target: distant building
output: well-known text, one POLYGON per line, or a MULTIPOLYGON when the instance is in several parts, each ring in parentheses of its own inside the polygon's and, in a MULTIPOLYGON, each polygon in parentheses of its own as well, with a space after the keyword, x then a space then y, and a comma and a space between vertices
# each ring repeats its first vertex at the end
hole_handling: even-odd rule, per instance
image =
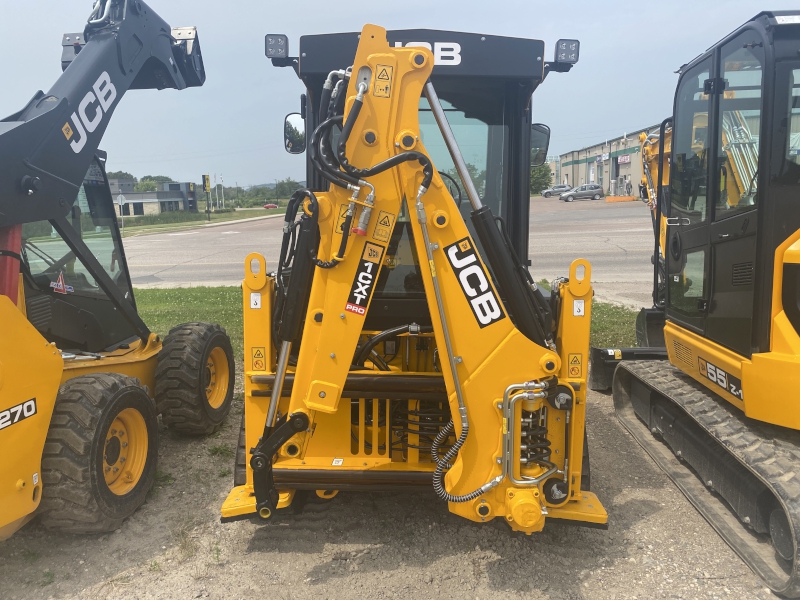
POLYGON ((176 211, 197 211, 196 183, 187 182, 171 182, 160 184, 163 189, 151 192, 133 192, 136 181, 126 180, 110 179, 109 183, 112 196, 118 205, 120 194, 124 197, 123 205, 116 208, 119 215, 130 216, 150 215, 176 211))
POLYGON ((560 155, 560 168, 557 182, 574 186, 591 183, 601 185, 607 195, 626 195, 629 181, 632 195, 638 195, 638 188, 642 175, 639 134, 658 129, 658 124, 650 127, 632 132, 594 145, 560 155))

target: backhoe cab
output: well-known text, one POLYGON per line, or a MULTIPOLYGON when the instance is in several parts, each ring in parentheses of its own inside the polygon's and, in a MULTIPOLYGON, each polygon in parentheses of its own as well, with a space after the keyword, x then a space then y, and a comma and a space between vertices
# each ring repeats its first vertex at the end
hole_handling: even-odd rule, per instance
POLYGON ((285 36, 267 36, 267 54, 277 66, 292 66, 306 87, 300 121, 292 117, 285 126, 287 150, 306 147, 308 188, 297 191, 288 205, 278 271, 267 275, 263 255, 248 255, 243 283, 246 361, 245 407, 234 488, 221 509, 224 520, 257 515, 265 519, 291 504, 297 492, 329 500, 340 490, 434 490, 453 512, 478 523, 500 517, 514 529, 528 533, 541 530, 547 517, 604 528, 608 515, 591 491, 585 439, 585 393, 592 292, 588 262, 575 260, 567 277, 556 279, 551 295, 536 285, 527 270, 531 155, 541 162, 546 155, 548 128, 531 124, 531 96, 550 71, 566 71, 577 58, 577 42, 560 44, 556 62, 546 62, 542 41, 424 30, 388 32, 370 24, 357 33, 301 37, 299 58, 290 57, 285 36))
POLYGON ((163 342, 143 321, 137 311, 116 213, 105 172, 105 154, 97 149, 112 113, 128 89, 183 89, 204 84, 205 74, 195 28, 172 28, 140 0, 97 0, 83 32, 63 36, 62 74, 48 93, 38 92, 25 108, 0 122, 0 324, 0 507, 0 541, 11 535, 35 515, 48 528, 72 532, 101 532, 115 529, 143 503, 154 480, 158 451, 158 414, 173 431, 193 436, 217 431, 230 408, 234 384, 232 347, 224 330, 216 324, 189 323, 173 328, 163 342))

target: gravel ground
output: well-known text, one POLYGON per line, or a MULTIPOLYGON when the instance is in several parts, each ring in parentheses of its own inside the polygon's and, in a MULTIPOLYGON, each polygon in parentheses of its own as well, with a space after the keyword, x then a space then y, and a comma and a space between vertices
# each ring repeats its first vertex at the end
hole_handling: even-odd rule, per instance
POLYGON ((342 493, 326 504, 307 504, 303 513, 285 515, 267 525, 248 521, 220 524, 218 511, 232 484, 233 452, 242 403, 237 401, 227 425, 216 438, 186 441, 163 429, 158 482, 146 504, 113 533, 99 536, 73 536, 48 533, 34 521, 0 546, 1 598, 112 598, 116 600, 155 598, 385 598, 525 598, 529 599, 766 598, 773 596, 716 534, 615 420, 610 396, 589 393, 589 439, 592 467, 592 486, 611 515, 608 532, 548 523, 543 532, 529 536, 513 533, 502 521, 479 525, 449 514, 445 505, 432 494, 342 493))

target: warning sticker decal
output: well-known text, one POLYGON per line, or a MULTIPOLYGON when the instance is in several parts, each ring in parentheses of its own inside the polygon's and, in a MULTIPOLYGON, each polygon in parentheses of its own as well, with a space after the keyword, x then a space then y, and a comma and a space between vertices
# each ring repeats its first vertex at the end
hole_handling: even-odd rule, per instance
POLYGON ((348 204, 340 204, 339 207, 337 223, 336 228, 336 233, 343 234, 343 227, 346 219, 346 215, 348 208, 348 204))
POLYGON ((373 96, 381 98, 390 98, 393 74, 393 67, 391 66, 378 64, 376 67, 376 74, 373 96))
POLYGON ((59 273, 57 281, 50 283, 50 288, 52 288, 56 293, 65 294, 74 292, 74 288, 71 286, 65 284, 64 275, 63 271, 59 273))
POLYGON ((266 370, 266 362, 265 347, 251 347, 252 366, 252 370, 257 371, 262 371, 266 370))
POLYGON ((385 211, 381 211, 378 216, 378 218, 374 229, 373 236, 374 239, 384 242, 388 242, 390 237, 393 225, 396 218, 394 214, 385 211))
POLYGON ((568 354, 568 371, 569 377, 582 377, 582 354, 568 354))
POLYGON ((366 243, 362 257, 356 272, 349 296, 345 308, 345 310, 362 316, 366 314, 366 308, 374 288, 374 282, 377 277, 384 251, 384 247, 370 243, 366 243))

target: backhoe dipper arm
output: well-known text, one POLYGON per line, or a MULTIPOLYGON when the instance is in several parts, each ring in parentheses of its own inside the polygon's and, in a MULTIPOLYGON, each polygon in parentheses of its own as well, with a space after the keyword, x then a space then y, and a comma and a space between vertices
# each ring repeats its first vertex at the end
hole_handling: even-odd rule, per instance
POLYGON ((203 85, 206 76, 195 28, 172 28, 141 0, 97 0, 83 34, 66 34, 63 60, 64 72, 47 93, 39 91, 22 110, 0 121, 0 163, 3 167, 0 183, 0 229, 29 222, 62 218, 67 215, 77 195, 79 187, 96 152, 112 114, 124 94, 130 89, 181 89, 203 85))

